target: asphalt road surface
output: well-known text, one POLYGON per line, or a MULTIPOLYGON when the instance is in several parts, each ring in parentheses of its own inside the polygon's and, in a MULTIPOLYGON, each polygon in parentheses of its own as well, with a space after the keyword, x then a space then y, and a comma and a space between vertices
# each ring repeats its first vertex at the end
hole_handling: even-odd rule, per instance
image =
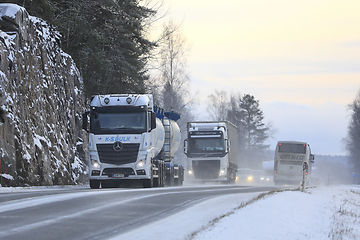
POLYGON ((26 240, 53 239, 104 239, 121 234, 183 210, 190 206, 213 197, 226 194, 270 191, 275 187, 248 187, 236 185, 212 185, 210 186, 190 186, 144 189, 140 188, 130 189, 121 188, 115 189, 102 189, 92 190, 87 187, 70 187, 55 189, 24 190, 0 193, 0 239, 26 240))

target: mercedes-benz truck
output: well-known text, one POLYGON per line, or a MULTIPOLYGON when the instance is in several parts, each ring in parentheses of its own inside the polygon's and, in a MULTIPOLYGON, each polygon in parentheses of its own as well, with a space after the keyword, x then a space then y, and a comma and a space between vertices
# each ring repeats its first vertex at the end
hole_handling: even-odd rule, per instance
POLYGON ((180 118, 179 114, 173 111, 167 111, 153 105, 153 96, 150 94, 112 94, 108 95, 95 95, 91 98, 90 111, 86 112, 83 117, 83 128, 89 132, 89 180, 91 188, 108 187, 117 187, 121 183, 142 185, 143 187, 164 186, 166 183, 176 185, 180 185, 183 183, 184 169, 182 165, 178 164, 173 164, 174 155, 180 144, 181 137, 179 127, 176 122, 180 118))

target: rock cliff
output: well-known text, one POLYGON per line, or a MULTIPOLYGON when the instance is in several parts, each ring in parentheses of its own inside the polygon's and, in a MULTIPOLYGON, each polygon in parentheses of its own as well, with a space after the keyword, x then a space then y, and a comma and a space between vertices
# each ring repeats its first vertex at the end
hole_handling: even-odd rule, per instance
POLYGON ((83 148, 84 133, 81 128, 81 115, 84 110, 84 100, 81 76, 72 58, 60 49, 60 35, 44 21, 38 18, 30 16, 25 9, 13 4, 0 4, 0 116, 0 121, 4 122, 0 127, 0 136, 1 166, 3 186, 50 185, 73 184, 83 180, 86 172, 85 155, 83 148))

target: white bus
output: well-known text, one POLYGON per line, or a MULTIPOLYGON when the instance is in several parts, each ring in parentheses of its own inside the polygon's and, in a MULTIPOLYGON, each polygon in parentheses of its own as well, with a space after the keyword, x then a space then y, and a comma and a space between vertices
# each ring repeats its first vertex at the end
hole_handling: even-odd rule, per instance
POLYGON ((279 141, 276 147, 274 161, 274 185, 285 184, 294 184, 298 185, 302 181, 303 177, 303 169, 305 166, 305 173, 307 176, 307 178, 310 178, 311 172, 312 163, 314 163, 314 156, 311 152, 310 146, 307 142, 291 141, 279 141))

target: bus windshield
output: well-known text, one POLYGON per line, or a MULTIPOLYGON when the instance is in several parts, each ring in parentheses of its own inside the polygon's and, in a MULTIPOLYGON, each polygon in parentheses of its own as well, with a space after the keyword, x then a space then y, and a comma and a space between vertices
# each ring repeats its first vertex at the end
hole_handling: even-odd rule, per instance
POLYGON ((306 144, 302 144, 288 143, 279 143, 279 147, 278 152, 283 153, 291 153, 306 154, 306 144))

